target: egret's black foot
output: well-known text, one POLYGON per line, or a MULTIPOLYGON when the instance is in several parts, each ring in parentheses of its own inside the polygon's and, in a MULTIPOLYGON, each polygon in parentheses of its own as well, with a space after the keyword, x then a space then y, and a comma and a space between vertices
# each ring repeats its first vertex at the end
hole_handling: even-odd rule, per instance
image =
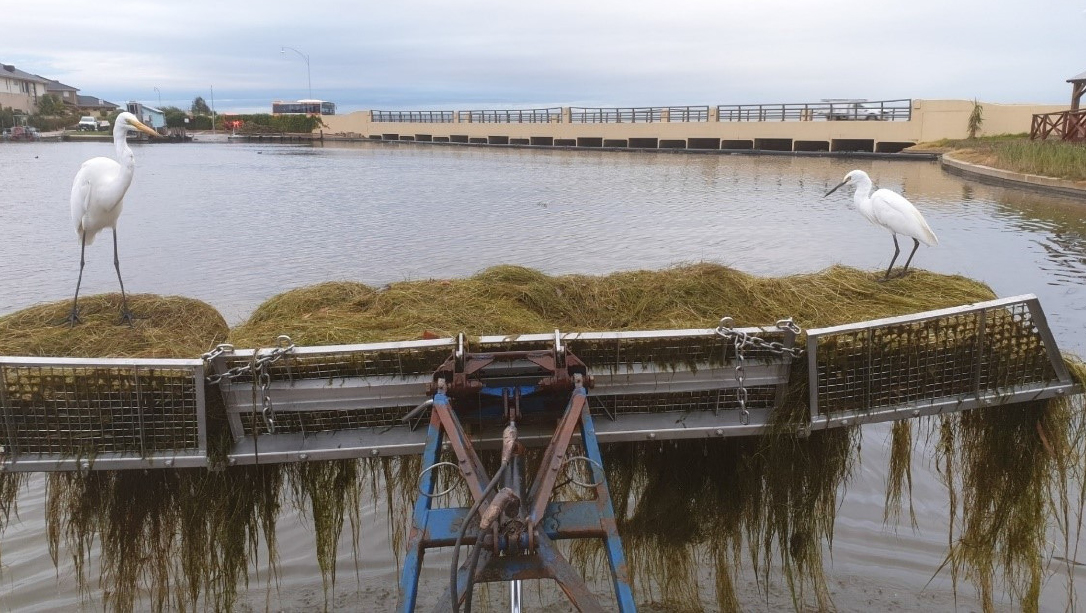
POLYGON ((881 283, 886 282, 896 277, 890 276, 889 274, 881 278, 877 279, 877 282, 881 283))
POLYGON ((125 308, 121 310, 121 316, 119 321, 119 325, 127 324, 129 327, 133 327, 135 320, 139 318, 129 310, 125 308))
POLYGON ((82 320, 78 316, 78 308, 73 308, 67 318, 66 318, 58 324, 62 326, 66 326, 73 329, 76 324, 83 324, 82 320))

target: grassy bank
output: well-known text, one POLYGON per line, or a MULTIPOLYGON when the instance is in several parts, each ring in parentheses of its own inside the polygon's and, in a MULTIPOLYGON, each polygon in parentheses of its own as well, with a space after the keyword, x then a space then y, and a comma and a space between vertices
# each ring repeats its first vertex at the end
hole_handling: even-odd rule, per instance
POLYGON ((1057 141, 1032 141, 1024 134, 955 140, 947 139, 917 145, 915 149, 949 151, 955 151, 955 157, 964 161, 1016 172, 1040 175, 1074 181, 1086 181, 1086 144, 1057 141))

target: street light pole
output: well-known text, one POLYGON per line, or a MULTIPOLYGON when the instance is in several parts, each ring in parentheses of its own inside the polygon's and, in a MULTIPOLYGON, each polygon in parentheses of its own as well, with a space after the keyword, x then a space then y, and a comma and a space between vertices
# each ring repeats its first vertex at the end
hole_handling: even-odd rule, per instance
POLYGON ((295 52, 305 60, 307 67, 307 78, 309 99, 312 99, 311 75, 310 68, 310 60, 309 56, 292 47, 281 47, 281 55, 288 49, 295 52))

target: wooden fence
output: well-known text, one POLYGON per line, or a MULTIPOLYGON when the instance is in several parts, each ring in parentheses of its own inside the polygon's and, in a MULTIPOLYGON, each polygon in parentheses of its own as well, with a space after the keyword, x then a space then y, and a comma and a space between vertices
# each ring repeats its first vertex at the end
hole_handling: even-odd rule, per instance
POLYGON ((1030 137, 1033 140, 1044 140, 1050 137, 1066 141, 1077 142, 1086 142, 1086 109, 1076 111, 1065 111, 1057 113, 1039 114, 1033 115, 1030 137))

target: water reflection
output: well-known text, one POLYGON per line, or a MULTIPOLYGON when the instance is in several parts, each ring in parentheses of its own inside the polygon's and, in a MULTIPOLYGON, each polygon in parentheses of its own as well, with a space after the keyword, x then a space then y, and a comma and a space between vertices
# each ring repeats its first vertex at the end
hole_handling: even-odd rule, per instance
MULTIPOLYGON (((119 229, 129 291, 184 295, 208 301, 236 324, 264 299, 290 288, 328 280, 349 279, 378 285, 403 279, 462 276, 499 263, 524 264, 552 273, 601 273, 702 260, 721 262, 755 274, 780 275, 817 270, 836 263, 882 271, 892 255, 889 237, 852 210, 849 194, 821 197, 854 167, 868 172, 877 186, 902 192, 920 208, 942 242, 917 252, 914 266, 981 279, 1002 295, 1038 293, 1063 349, 1086 354, 1086 294, 1079 289, 1086 278, 1086 204, 970 182, 945 173, 933 162, 809 158, 510 150, 370 144, 312 147, 196 144, 143 146, 137 152, 139 166, 119 229)), ((8 176, 0 196, 0 313, 70 296, 78 269, 78 244, 68 214, 69 181, 84 158, 110 154, 109 144, 36 144, 0 146, 0 166, 8 176)), ((887 431, 874 428, 865 433, 864 460, 842 506, 835 544, 834 575, 921 592, 945 553, 945 495, 933 467, 917 460, 914 483, 921 534, 889 534, 881 527, 887 431)), ((10 606, 69 608, 79 602, 77 593, 57 590, 56 572, 41 553, 44 497, 40 485, 20 502, 22 523, 7 530, 3 560, 18 570, 10 606)), ((319 590, 320 581, 311 559, 311 535, 293 517, 280 522, 285 589, 319 590)), ((363 583, 386 585, 395 580, 396 564, 388 549, 382 510, 368 509, 363 583)), ((89 249, 84 284, 86 293, 116 291, 108 240, 89 249)), ((350 544, 341 545, 340 585, 354 585, 350 544)), ((254 580, 254 600, 259 607, 262 588, 254 580)), ((1063 608, 1058 593, 1046 604, 1063 608)), ((842 592, 865 593, 843 584, 842 592)))

